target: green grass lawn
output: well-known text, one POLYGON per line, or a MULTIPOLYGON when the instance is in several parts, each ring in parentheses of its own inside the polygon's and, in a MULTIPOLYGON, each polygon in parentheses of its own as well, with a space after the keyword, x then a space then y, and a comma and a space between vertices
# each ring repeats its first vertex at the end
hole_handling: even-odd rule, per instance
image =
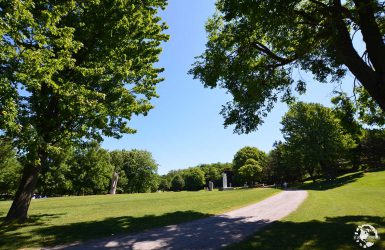
MULTIPOLYGON (((118 234, 126 233, 188 221, 220 213, 241 207, 261 200, 278 192, 276 189, 247 189, 221 192, 217 191, 209 192, 205 191, 193 192, 139 194, 121 195, 113 195, 53 198, 32 200, 29 213, 30 217, 28 223, 22 226, 0 226, 0 249, 30 248, 44 246, 50 246, 58 244, 96 238, 118 234)), ((12 202, 0 202, 0 219, 4 218, 12 202)))
POLYGON ((299 209, 284 219, 269 226, 257 233, 246 241, 240 244, 235 245, 228 247, 231 249, 262 249, 266 250, 291 249, 320 249, 324 250, 337 249, 362 249, 353 241, 353 237, 356 227, 363 224, 370 224, 378 230, 381 238, 371 249, 385 249, 385 171, 382 172, 362 173, 351 174, 343 176, 332 182, 326 183, 304 185, 302 188, 308 190, 309 196, 299 209))

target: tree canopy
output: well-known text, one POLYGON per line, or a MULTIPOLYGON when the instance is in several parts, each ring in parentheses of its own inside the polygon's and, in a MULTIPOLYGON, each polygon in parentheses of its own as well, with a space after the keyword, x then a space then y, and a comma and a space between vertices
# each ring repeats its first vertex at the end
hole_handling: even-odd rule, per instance
POLYGON ((152 1, 119 1, 115 0, 65 1, 25 1, 11 0, 0 2, 0 128, 7 137, 11 138, 24 157, 24 168, 23 177, 13 205, 8 214, 7 219, 25 220, 31 196, 39 173, 67 145, 89 140, 101 140, 103 135, 119 138, 122 133, 132 133, 136 131, 127 125, 132 115, 146 114, 152 107, 150 100, 156 96, 156 84, 163 80, 158 75, 164 70, 154 66, 161 51, 160 44, 169 38, 162 32, 167 28, 157 13, 166 6, 166 0, 152 1))
POLYGON ((266 161, 266 154, 262 151, 255 147, 246 146, 242 148, 234 155, 233 162, 233 170, 235 174, 234 183, 236 185, 243 185, 245 181, 252 182, 254 181, 256 176, 262 172, 262 169, 265 165, 266 161))
POLYGON ((319 104, 298 102, 292 105, 289 110, 282 119, 282 132, 289 151, 297 161, 297 165, 299 165, 314 179, 315 174, 322 173, 330 178, 335 177, 336 170, 344 156, 348 149, 354 146, 354 142, 350 134, 345 133, 339 119, 337 119, 330 108, 327 108, 319 104))
POLYGON ((262 167, 260 163, 254 159, 250 158, 251 159, 247 159, 245 163, 242 167, 239 168, 239 173, 250 183, 248 184, 252 186, 257 179, 261 179, 261 176, 257 176, 260 175, 262 172, 262 167))
MULTIPOLYGON (((121 169, 125 172, 126 183, 123 187, 124 192, 131 193, 140 193, 145 192, 156 191, 158 187, 158 182, 157 175, 158 165, 153 158, 151 153, 147 151, 143 150, 138 150, 124 151, 120 151, 120 156, 123 158, 123 163, 121 169)), ((116 154, 117 157, 119 154, 116 154)))
POLYGON ((203 189, 203 188, 205 184, 205 173, 199 168, 192 168, 187 171, 186 172, 184 177, 185 185, 186 190, 193 191, 197 191, 203 189))
POLYGON ((306 82, 293 78, 293 71, 300 69, 311 73, 318 82, 338 82, 344 77, 348 69, 362 85, 377 108, 385 109, 385 52, 384 37, 385 31, 384 2, 375 0, 323 1, 305 0, 301 1, 289 0, 258 0, 254 1, 238 0, 217 0, 216 4, 218 11, 207 23, 208 40, 205 51, 197 60, 189 72, 203 82, 204 86, 212 88, 218 87, 226 89, 234 98, 224 106, 221 112, 225 119, 224 126, 235 125, 235 132, 248 133, 256 129, 271 110, 277 100, 291 101, 293 88, 300 93, 306 92, 306 82), (361 56, 353 44, 353 35, 361 32, 366 51, 361 56))

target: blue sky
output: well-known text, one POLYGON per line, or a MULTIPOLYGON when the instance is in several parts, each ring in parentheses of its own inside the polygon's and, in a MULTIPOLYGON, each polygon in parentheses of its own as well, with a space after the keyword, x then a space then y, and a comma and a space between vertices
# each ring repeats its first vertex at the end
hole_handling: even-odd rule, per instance
MULTIPOLYGON (((231 98, 226 95, 224 90, 216 89, 212 90, 204 88, 198 80, 194 80, 187 73, 194 61, 194 57, 199 55, 205 50, 206 36, 204 25, 207 20, 215 11, 214 0, 170 0, 168 8, 160 14, 169 27, 167 33, 171 35, 170 41, 163 45, 164 49, 160 59, 159 65, 165 68, 165 81, 158 85, 158 93, 161 97, 152 101, 155 107, 146 117, 133 117, 130 126, 138 130, 137 134, 125 136, 119 140, 106 138, 102 145, 109 150, 118 149, 144 149, 150 151, 159 165, 159 173, 164 174, 173 169, 180 169, 195 166, 201 163, 231 162, 236 151, 245 146, 254 146, 267 152, 271 149, 274 141, 282 139, 280 121, 287 109, 286 104, 277 104, 275 108, 266 119, 264 124, 256 132, 246 135, 233 134, 233 128, 223 129, 223 117, 219 114, 221 106, 231 98)), ((301 71, 301 76, 308 84, 308 92, 299 99, 308 102, 318 102, 329 106, 333 89, 340 86, 329 84, 314 83, 311 77, 301 71)), ((352 84, 352 79, 348 78, 343 85, 348 89, 352 84)))

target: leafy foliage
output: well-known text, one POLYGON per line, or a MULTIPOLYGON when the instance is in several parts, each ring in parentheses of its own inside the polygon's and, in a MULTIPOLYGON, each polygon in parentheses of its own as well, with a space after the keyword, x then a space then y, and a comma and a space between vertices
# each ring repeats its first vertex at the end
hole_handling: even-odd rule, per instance
POLYGON ((232 164, 230 163, 223 163, 217 162, 219 163, 206 164, 202 164, 198 166, 201 170, 202 169, 205 175, 205 182, 208 187, 208 182, 211 181, 214 183, 214 187, 220 187, 222 184, 222 173, 225 172, 229 172, 233 170, 232 164))
POLYGON ((174 191, 179 191, 183 190, 184 186, 185 186, 185 182, 182 176, 180 175, 175 175, 172 180, 171 183, 171 189, 174 191))
POLYGON ((289 152, 297 159, 297 163, 313 178, 317 174, 321 172, 329 178, 333 178, 340 163, 348 149, 354 146, 354 142, 349 134, 345 134, 339 120, 335 117, 330 108, 326 108, 319 104, 310 103, 308 104, 300 102, 292 105, 289 110, 282 119, 282 132, 288 148, 289 152))
POLYGON ((203 188, 205 184, 205 175, 203 171, 201 169, 197 168, 192 168, 187 171, 184 176, 185 186, 186 190, 191 191, 197 191, 203 189, 203 188))
POLYGON ((289 147, 285 144, 281 142, 276 142, 273 149, 269 153, 266 166, 263 170, 263 174, 265 181, 275 184, 282 184, 285 182, 292 182, 301 181, 305 174, 301 168, 301 166, 298 162, 296 155, 291 153, 289 147))
POLYGON ((153 158, 151 153, 147 151, 143 150, 133 150, 129 151, 123 150, 121 151, 111 151, 111 157, 112 161, 111 162, 114 166, 116 172, 120 173, 119 181, 118 186, 121 191, 127 193, 141 193, 153 191, 156 191, 158 187, 158 183, 157 172, 158 166, 153 158))
POLYGON ((366 168, 377 168, 385 166, 385 134, 384 130, 378 130, 372 129, 374 130, 366 130, 363 137, 358 146, 358 150, 357 151, 360 158, 360 164, 366 168))
POLYGON ((385 111, 385 79, 382 74, 385 69, 385 54, 384 37, 385 31, 383 2, 374 0, 369 1, 359 0, 352 1, 272 0, 241 1, 237 0, 217 0, 216 4, 218 11, 206 24, 208 39, 205 52, 199 56, 189 73, 202 81, 205 87, 214 88, 225 88, 234 98, 224 106, 221 112, 225 119, 224 126, 235 125, 234 131, 238 133, 249 133, 257 128, 279 99, 283 101, 292 101, 293 88, 300 94, 306 92, 306 82, 293 79, 293 71, 300 69, 311 73, 318 82, 337 82, 346 75, 347 68, 357 78, 380 107, 385 111), (361 31, 367 49, 362 58, 354 47, 350 33, 361 31))
MULTIPOLYGON (((87 1, 27 1, 11 0, 0 2, 0 130, 13 141, 21 155, 24 168, 22 182, 7 217, 8 221, 16 219, 22 222, 26 219, 30 199, 39 174, 43 169, 47 169, 52 161, 56 161, 72 145, 94 140, 101 141, 103 135, 118 138, 124 133, 136 132, 127 125, 133 115, 146 115, 152 107, 150 100, 156 96, 156 85, 163 79, 158 76, 164 69, 155 67, 161 49, 160 44, 169 38, 163 31, 167 28, 157 13, 166 6, 166 0, 148 1, 93 0, 87 1)), ((102 190, 104 182, 100 185, 92 178, 96 190, 102 190)))
POLYGON ((248 147, 248 146, 241 149, 234 155, 233 164, 233 170, 235 174, 234 181, 234 185, 243 185, 245 181, 250 181, 251 176, 253 176, 259 173, 261 168, 263 168, 266 162, 266 154, 262 151, 257 148, 253 147, 248 147), (249 165, 244 168, 241 173, 241 168, 245 166, 245 165, 249 165), (249 160, 253 160, 248 163, 246 162, 249 160), (250 173, 255 170, 254 174, 250 173))
POLYGON ((262 172, 262 167, 260 163, 254 159, 250 158, 246 160, 245 164, 241 167, 239 169, 239 174, 244 177, 248 181, 251 186, 253 185, 257 178, 261 180, 261 176, 257 176, 260 175, 262 172))
POLYGON ((107 194, 110 186, 111 177, 113 172, 113 167, 110 163, 110 157, 108 151, 104 149, 100 148, 100 146, 94 143, 91 146, 84 149, 81 149, 77 152, 75 152, 74 158, 71 159, 68 164, 71 164, 70 178, 69 178, 72 182, 73 188, 72 186, 73 193, 78 195, 97 194, 107 194))
POLYGON ((364 124, 371 126, 376 126, 381 127, 385 126, 385 111, 381 109, 381 107, 377 104, 366 90, 361 86, 356 88, 356 93, 357 99, 355 103, 356 103, 359 120, 364 124))
POLYGON ((10 141, 0 137, 0 195, 14 195, 15 192, 20 179, 22 168, 16 157, 16 153, 10 141))

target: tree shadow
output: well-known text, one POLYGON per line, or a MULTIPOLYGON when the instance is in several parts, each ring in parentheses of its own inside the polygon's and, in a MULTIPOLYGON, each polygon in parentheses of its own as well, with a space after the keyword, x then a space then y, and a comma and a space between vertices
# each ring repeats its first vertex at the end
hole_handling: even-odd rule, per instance
POLYGON ((0 246, 7 246, 6 249, 19 248, 23 246, 29 246, 29 243, 36 244, 36 242, 31 242, 31 237, 23 232, 23 228, 28 227, 34 227, 43 226, 47 224, 50 219, 59 218, 66 213, 59 213, 57 214, 43 214, 31 215, 24 224, 16 223, 8 223, 6 224, 2 223, 0 227, 0 246))
POLYGON ((335 180, 327 181, 322 181, 314 183, 310 183, 299 186, 299 189, 308 190, 315 190, 322 191, 337 188, 356 181, 364 175, 363 172, 357 172, 359 173, 355 173, 336 178, 335 180))
POLYGON ((370 168, 366 169, 365 172, 380 172, 385 171, 385 167, 383 166, 384 167, 370 168))
POLYGON ((17 224, 5 225, 0 228, 0 245, 7 246, 7 249, 16 249, 28 246, 28 247, 51 246, 66 243, 72 243, 76 241, 81 241, 122 234, 126 234, 146 230, 146 229, 167 226, 171 223, 176 224, 188 221, 200 219, 205 217, 212 216, 211 214, 206 214, 193 211, 176 211, 178 212, 169 213, 157 216, 153 215, 149 215, 141 217, 136 217, 126 216, 109 218, 99 221, 89 221, 62 225, 50 226, 46 219, 49 218, 59 217, 63 214, 46 214, 30 216, 26 224, 21 225, 17 224), (45 242, 37 242, 30 236, 37 235, 45 242), (27 232, 23 232, 22 227, 36 227, 27 232))
MULTIPOLYGON (((227 247, 227 249, 252 249, 275 250, 298 249, 316 249, 320 250, 341 249, 363 249, 353 239, 355 231, 358 225, 369 224, 378 229, 385 229, 385 218, 377 216, 343 216, 341 217, 326 218, 326 221, 315 221, 301 222, 279 221, 275 222, 253 236, 249 238, 244 242, 227 247)), ((385 249, 385 235, 383 232, 379 240, 369 249, 385 249)))
MULTIPOLYGON (((231 217, 223 215, 217 215, 169 226, 155 228, 135 234, 121 235, 89 241, 82 244, 75 244, 68 246, 63 246, 59 249, 69 249, 73 250, 90 249, 155 249, 216 249, 224 247, 233 242, 239 242, 271 222, 262 220, 257 220, 251 217, 231 217)), ((169 218, 174 216, 186 218, 186 216, 201 217, 210 215, 190 211, 167 214, 163 216, 147 216, 139 218, 125 217, 107 219, 101 222, 93 222, 78 224, 73 224, 66 227, 58 227, 47 230, 39 230, 38 233, 45 234, 58 230, 62 232, 58 236, 66 237, 66 232, 70 232, 73 234, 74 230, 99 229, 104 226, 99 223, 113 225, 118 228, 128 224, 137 225, 137 223, 145 223, 148 219, 154 228, 154 223, 161 221, 159 225, 166 223, 169 218)), ((94 234, 92 238, 97 238, 94 234)))

